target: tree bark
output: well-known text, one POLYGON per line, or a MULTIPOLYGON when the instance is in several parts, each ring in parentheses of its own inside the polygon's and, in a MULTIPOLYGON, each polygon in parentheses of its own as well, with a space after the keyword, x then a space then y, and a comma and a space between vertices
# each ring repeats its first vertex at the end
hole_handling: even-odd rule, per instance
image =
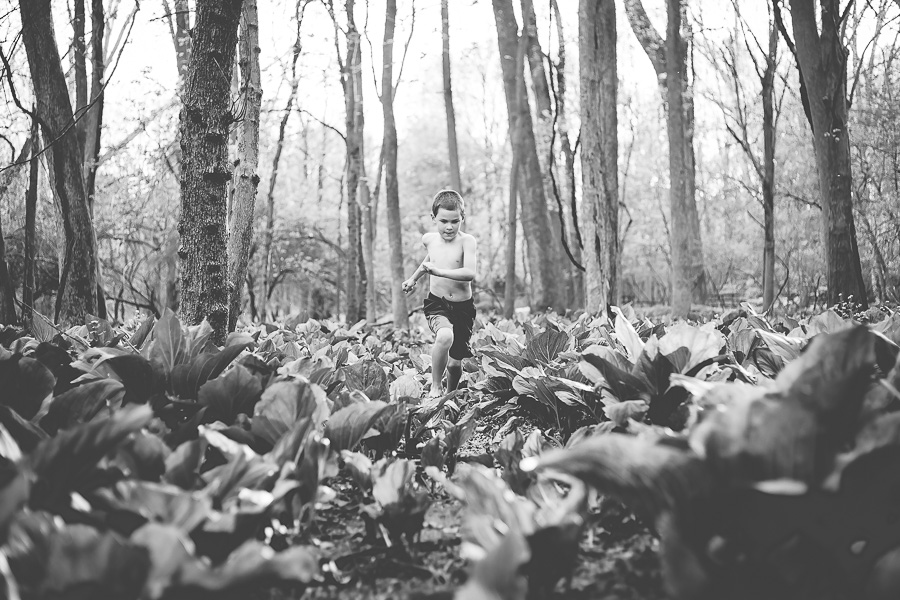
POLYGON ((229 294, 226 241, 227 203, 227 185, 232 175, 228 159, 228 131, 234 117, 230 114, 230 86, 242 0, 198 0, 192 51, 180 120, 182 158, 181 181, 181 213, 179 227, 181 238, 181 313, 183 322, 193 326, 206 318, 212 327, 214 343, 224 344, 228 322, 229 294))
POLYGON ((451 184, 454 190, 462 194, 462 189, 457 140, 455 114, 452 91, 449 36, 449 17, 448 0, 441 0, 442 32, 442 56, 443 90, 447 127, 450 168, 451 184))
POLYGON ((673 131, 671 123, 667 123, 667 130, 675 135, 669 138, 670 168, 674 151, 682 173, 670 173, 670 207, 672 224, 670 244, 672 248, 673 262, 672 268, 673 312, 683 317, 690 310, 690 301, 705 302, 706 285, 701 233, 695 195, 695 165, 693 145, 694 113, 691 88, 687 67, 687 46, 682 39, 681 27, 685 9, 684 0, 667 0, 667 39, 662 38, 650 22, 640 0, 624 0, 626 15, 633 31, 656 72, 667 120, 677 119, 680 131, 673 131), (676 77, 680 109, 677 115, 669 105, 672 98, 669 88, 676 77), (668 34, 676 23, 677 40, 670 40, 668 34), (671 189, 677 183, 682 189, 671 189), (673 148, 677 142, 680 148, 673 148))
MULTIPOLYGON (((6 258, 6 250, 2 224, 2 219, 0 219, 0 324, 14 324, 18 322, 15 300, 15 286, 10 275, 6 258)), ((19 167, 6 169, 0 176, 0 198, 4 197, 7 190, 19 172, 19 167)), ((17 156, 13 156, 15 164, 20 164, 24 162, 32 151, 33 140, 37 140, 37 132, 30 137, 26 139, 17 156)))
MULTIPOLYGON (((398 140, 393 106, 394 96, 393 71, 393 42, 395 30, 396 10, 396 0, 387 0, 383 48, 383 65, 381 98, 384 122, 384 137, 383 146, 385 177, 385 193, 390 251, 392 309, 394 326, 398 328, 408 328, 409 322, 405 293, 402 289, 404 273, 402 229, 399 200, 398 169, 398 140)), ((445 68, 445 101, 449 82, 449 64, 445 68)), ((446 2, 442 2, 442 14, 446 14, 446 2)), ((448 113, 452 112, 452 99, 448 113)))
POLYGON ((103 87, 105 71, 105 63, 103 41, 106 24, 103 4, 103 0, 92 0, 92 19, 91 52, 92 71, 89 107, 83 119, 84 127, 84 172, 87 200, 93 217, 93 210, 97 171, 101 146, 101 134, 104 103, 104 92, 103 87))
MULTIPOLYGON (((516 121, 515 126, 510 128, 512 155, 512 161, 509 177, 508 221, 506 257, 506 269, 503 313, 505 318, 511 319, 514 314, 517 291, 516 286, 516 262, 518 190, 518 185, 520 170, 520 154, 521 142, 511 138, 520 135, 522 129, 519 125, 518 120, 524 95, 519 94, 516 99, 515 114, 516 121)), ((517 44, 516 61, 516 91, 523 91, 524 65, 527 41, 525 36, 520 36, 517 44)))
POLYGON ((41 123, 45 144, 50 147, 49 160, 52 168, 54 192, 59 199, 65 235, 65 253, 55 309, 55 321, 65 326, 83 323, 85 315, 97 313, 97 263, 95 239, 86 196, 82 169, 83 157, 74 125, 74 117, 57 49, 49 0, 19 0, 23 29, 23 39, 34 86, 36 101, 36 113, 41 123))
POLYGON ((777 66, 777 31, 773 20, 769 28, 768 51, 766 57, 766 68, 761 79, 761 91, 763 110, 763 173, 762 182, 764 221, 763 284, 763 308, 766 312, 771 309, 775 300, 775 211, 774 207, 775 187, 775 137, 776 131, 775 108, 775 92, 774 85, 777 66))
POLYGON ((24 305, 23 321, 30 326, 33 317, 32 310, 34 306, 35 274, 34 276, 35 256, 36 209, 39 181, 40 151, 39 126, 37 120, 33 118, 31 134, 32 144, 31 158, 29 164, 29 182, 25 199, 25 217, 23 261, 23 283, 22 300, 24 305))
POLYGON ((353 73, 354 69, 359 71, 361 59, 360 39, 353 16, 355 0, 345 0, 345 7, 348 18, 347 48, 346 59, 343 64, 341 78, 344 94, 347 156, 346 161, 347 222, 348 242, 346 273, 346 322, 354 323, 362 319, 364 307, 364 290, 362 286, 364 271, 361 267, 361 212, 358 200, 359 188, 359 165, 361 150, 359 143, 359 137, 356 132, 357 115, 355 90, 357 78, 353 73))
POLYGON ((531 274, 532 310, 545 310, 549 308, 562 309, 563 305, 558 275, 559 269, 553 258, 554 241, 536 146, 533 124, 527 99, 517 111, 519 93, 526 97, 523 80, 517 87, 516 64, 516 51, 518 43, 518 26, 515 19, 511 0, 492 0, 496 27, 510 131, 522 130, 511 138, 520 144, 519 188, 524 236, 527 242, 527 251, 531 274))
POLYGON ((585 296, 585 309, 590 312, 603 314, 608 304, 615 299, 618 250, 618 172, 616 36, 614 0, 581 0, 579 8, 579 56, 581 91, 582 151, 582 217, 580 221, 584 236, 585 296))
POLYGON ((843 43, 840 6, 838 0, 820 0, 821 34, 818 30, 814 0, 791 0, 790 4, 797 58, 802 78, 808 91, 811 124, 821 198, 828 303, 833 305, 852 297, 854 301, 867 308, 868 302, 860 262, 852 207, 851 184, 852 176, 848 124, 848 111, 846 82, 847 50, 843 43))
POLYGON ((262 92, 260 75, 258 14, 256 0, 245 0, 242 13, 239 44, 239 65, 244 97, 244 116, 239 129, 238 163, 236 167, 237 182, 235 188, 228 243, 229 285, 230 290, 228 331, 234 331, 242 306, 242 301, 247 272, 253 228, 254 211, 258 185, 259 129, 262 92))

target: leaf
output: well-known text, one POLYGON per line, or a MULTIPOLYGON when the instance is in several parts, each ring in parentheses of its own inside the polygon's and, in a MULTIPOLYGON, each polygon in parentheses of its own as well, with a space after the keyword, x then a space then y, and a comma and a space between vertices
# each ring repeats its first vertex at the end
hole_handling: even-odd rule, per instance
POLYGON ((646 384, 637 377, 595 354, 591 353, 582 353, 582 361, 579 365, 584 375, 599 385, 609 388, 618 400, 622 401, 635 399, 647 394, 646 384))
POLYGON ((53 326, 53 322, 47 317, 35 310, 31 309, 32 316, 29 329, 35 339, 39 342, 52 342, 59 332, 57 328, 53 326))
POLYGON ((120 508, 129 510, 144 517, 149 521, 171 526, 187 535, 209 517, 213 510, 211 498, 201 493, 189 493, 174 485, 134 480, 119 481, 112 490, 102 490, 102 494, 120 508))
POLYGON ((182 571, 180 580, 182 584, 212 591, 224 590, 251 583, 259 583, 269 581, 290 581, 306 584, 320 577, 319 560, 317 553, 312 547, 296 545, 277 553, 260 541, 250 540, 231 553, 225 563, 214 569, 210 569, 200 563, 188 563, 188 567, 182 571))
POLYGON ((632 325, 622 312, 618 307, 611 307, 616 316, 614 326, 617 340, 624 346, 629 360, 635 363, 643 350, 644 344, 632 325))
POLYGON ((372 485, 372 472, 373 463, 365 454, 344 450, 339 453, 346 467, 350 472, 351 476, 360 488, 364 491, 368 491, 372 485))
POLYGON ((55 435, 59 429, 68 429, 79 423, 83 423, 93 420, 105 408, 114 406, 121 403, 125 393, 125 388, 120 382, 110 379, 102 379, 85 383, 53 398, 50 403, 46 414, 40 419, 39 423, 42 429, 51 435, 55 435))
POLYGON ((381 401, 373 401, 366 403, 356 403, 345 407, 332 414, 326 423, 325 430, 325 437, 329 439, 335 451, 348 450, 353 450, 375 422, 389 405, 381 401))
POLYGON ((669 358, 676 372, 685 373, 700 363, 714 357, 718 356, 726 341, 723 335, 716 330, 708 331, 683 323, 679 323, 667 330, 666 334, 659 339, 659 353, 669 358), (680 348, 687 348, 687 354, 677 352, 680 348))
POLYGON ((165 463, 166 469, 164 477, 165 481, 177 485, 183 489, 192 490, 196 488, 199 481, 199 472, 208 443, 205 439, 201 438, 182 443, 170 454, 165 463))
POLYGON ((147 402, 153 396, 164 393, 164 383, 154 370, 153 365, 141 355, 129 354, 128 355, 116 356, 105 359, 102 363, 110 368, 126 388, 123 404, 132 403, 138 404, 147 402))
POLYGON ((190 362, 202 353, 214 352, 219 349, 210 341, 213 333, 213 329, 205 317, 200 324, 187 327, 185 339, 185 358, 184 362, 190 362))
POLYGON ((13 354, 6 358, 0 358, 0 390, 3 390, 2 402, 14 410, 25 419, 32 419, 40 408, 42 402, 52 393, 57 380, 47 367, 37 360, 17 354, 13 354))
POLYGON ((655 515, 663 510, 685 505, 692 500, 708 495, 713 488, 713 476, 705 462, 691 452, 670 445, 660 444, 651 439, 615 433, 592 436, 567 449, 550 450, 540 456, 523 460, 521 467, 526 471, 557 471, 575 476, 604 494, 608 494, 645 514, 655 515))
POLYGON ((229 501, 236 500, 244 487, 253 490, 259 489, 265 484, 271 482, 278 472, 278 467, 273 463, 258 456, 245 453, 232 458, 228 463, 205 472, 204 477, 211 482, 204 489, 204 493, 211 497, 216 506, 222 505, 229 501))
POLYGON ((218 420, 228 424, 234 423, 238 414, 253 414, 254 408, 262 393, 262 385, 258 377, 254 376, 246 367, 236 363, 228 372, 205 383, 199 388, 198 400, 201 405, 208 407, 206 418, 210 421, 218 420))
POLYGON ((106 346, 113 345, 112 342, 116 341, 117 335, 111 324, 106 320, 94 315, 85 314, 85 322, 92 345, 106 346))
POLYGON ((840 317, 833 309, 829 309, 821 313, 810 318, 807 327, 807 336, 812 337, 821 333, 834 333, 846 328, 852 326, 852 323, 840 317))
POLYGON ((643 400, 630 400, 612 404, 608 404, 603 407, 604 412, 609 419, 619 427, 626 427, 631 419, 640 420, 647 411, 649 407, 648 403, 643 400))
POLYGON ((174 394, 181 398, 191 399, 196 398, 200 387, 205 383, 218 377, 231 362, 246 348, 245 344, 231 345, 216 353, 202 353, 193 358, 189 363, 176 366, 171 373, 171 386, 174 394))
POLYGON ((117 466, 127 476, 149 481, 159 481, 166 470, 166 459, 171 453, 170 449, 160 437, 143 429, 128 437, 118 448, 115 455, 109 464, 117 466))
POLYGON ((156 321, 154 314, 148 314, 143 320, 140 325, 131 336, 128 341, 131 345, 140 350, 151 332, 156 321))
POLYGON ((446 451, 448 455, 452 456, 467 442, 474 432, 481 414, 481 408, 476 405, 473 409, 465 414, 453 427, 448 430, 445 440, 447 446, 446 451))
POLYGON ((375 361, 360 361, 353 365, 341 369, 344 376, 347 389, 360 391, 364 393, 372 400, 389 400, 387 377, 381 366, 375 361))
POLYGON ((177 317, 169 308, 165 308, 161 317, 153 328, 154 340, 149 352, 149 359, 159 365, 164 373, 169 376, 177 365, 181 364, 185 361, 186 353, 186 343, 180 322, 177 317))
POLYGON ((300 449, 305 447, 307 439, 316 429, 315 425, 310 417, 306 417, 301 419, 294 423, 288 433, 281 437, 267 456, 268 459, 280 467, 289 462, 297 462, 300 457, 299 455, 300 449))
POLYGON ((372 474, 373 483, 372 496, 378 503, 384 506, 401 502, 406 492, 406 488, 410 485, 415 474, 416 468, 414 461, 404 459, 378 461, 374 467, 372 474))
POLYGON ((528 343, 527 342, 524 354, 530 362, 536 365, 548 365, 556 359, 560 353, 568 349, 572 341, 571 337, 565 332, 548 329, 533 337, 528 343))
POLYGON ((420 398, 422 391, 422 385, 411 375, 403 375, 391 383, 390 388, 390 401, 395 402, 402 397, 407 397, 420 398))
POLYGON ((77 426, 39 444, 26 460, 26 465, 37 477, 33 499, 42 502, 52 503, 79 483, 100 459, 116 447, 129 435, 145 426, 152 417, 152 409, 147 405, 135 407, 125 407, 109 419, 77 426))
POLYGON ((253 434, 273 445, 285 434, 296 421, 306 417, 311 417, 317 426, 326 418, 329 412, 324 391, 318 386, 302 381, 277 381, 264 390, 260 401, 255 405, 251 428, 253 434))
POLYGON ((42 441, 50 437, 39 427, 21 417, 18 413, 9 407, 4 405, 0 405, 0 422, 16 442, 23 452, 29 453, 42 441))
POLYGON ((757 332, 761 339, 772 352, 786 363, 793 361, 799 356, 803 346, 803 340, 774 333, 759 329, 758 328, 757 332))

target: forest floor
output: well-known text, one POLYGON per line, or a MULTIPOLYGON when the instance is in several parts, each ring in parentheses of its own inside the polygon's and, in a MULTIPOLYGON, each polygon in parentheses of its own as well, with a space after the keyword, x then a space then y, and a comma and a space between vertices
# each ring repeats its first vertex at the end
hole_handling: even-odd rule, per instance
MULTIPOLYGON (((410 546, 408 555, 403 555, 367 533, 359 508, 365 498, 351 479, 342 476, 330 481, 330 487, 337 492, 337 498, 318 512, 312 537, 316 539, 323 554, 334 557, 342 582, 332 581, 308 588, 285 586, 270 589, 253 600, 342 600, 373 599, 412 600, 453 598, 454 591, 466 582, 470 569, 459 553, 461 538, 459 529, 464 506, 457 500, 439 489, 432 494, 433 502, 426 515, 423 529, 417 541, 410 546)), ((660 600, 665 598, 657 553, 658 542, 648 528, 623 507, 613 502, 601 502, 601 508, 591 512, 580 545, 579 557, 570 577, 562 580, 551 594, 542 596, 547 599, 660 600)), ((489 415, 482 420, 473 436, 460 451, 459 462, 491 452, 496 446, 491 439, 504 422, 489 415)), ((526 422, 520 429, 524 435, 534 427, 526 422)))

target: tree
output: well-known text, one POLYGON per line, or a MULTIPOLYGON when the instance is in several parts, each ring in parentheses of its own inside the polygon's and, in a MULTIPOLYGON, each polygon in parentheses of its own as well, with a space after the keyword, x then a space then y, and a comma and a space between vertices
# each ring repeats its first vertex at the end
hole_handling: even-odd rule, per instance
POLYGON ((558 265, 554 260, 554 245, 540 165, 537 153, 533 124, 523 81, 517 85, 516 62, 516 51, 518 43, 518 26, 514 14, 511 0, 492 0, 498 39, 499 51, 510 130, 515 132, 511 137, 520 154, 518 191, 521 205, 523 231, 527 242, 527 253, 531 274, 534 309, 562 308, 562 298, 558 288, 558 265), (517 100, 521 93, 523 101, 517 100))
POLYGON ((239 63, 244 99, 243 118, 240 125, 235 191, 230 220, 228 248, 229 282, 230 292, 228 326, 229 332, 234 330, 241 309, 253 230, 253 221, 259 177, 257 173, 259 153, 259 125, 262 91, 260 78, 258 16, 256 0, 245 0, 240 28, 239 53, 239 63))
POLYGON ((442 34, 442 59, 443 91, 447 125, 448 149, 450 168, 451 184, 454 190, 462 194, 462 189, 457 141, 451 77, 449 23, 449 15, 448 0, 441 0, 442 34))
POLYGON ((615 7, 614 0, 581 0, 579 6, 579 56, 581 93, 582 151, 582 209, 581 226, 584 232, 585 308, 590 312, 602 312, 615 297, 618 253, 618 184, 617 87, 615 7))
POLYGON ((740 31, 725 45, 717 44, 709 50, 711 64, 720 71, 734 95, 733 105, 723 100, 715 100, 723 110, 727 134, 736 142, 750 163, 759 181, 763 218, 764 243, 763 248, 763 308, 768 311, 775 301, 775 188, 775 169, 776 127, 781 104, 775 93, 775 78, 778 65, 778 33, 770 9, 767 45, 765 49, 747 24, 736 0, 732 1, 740 31), (761 155, 755 146, 750 119, 752 111, 750 105, 753 101, 747 98, 744 83, 745 75, 739 68, 739 53, 737 46, 742 39, 760 84, 759 98, 761 102, 763 147, 761 155))
POLYGON ((228 161, 228 130, 234 118, 230 113, 230 87, 242 0, 199 0, 188 73, 180 119, 182 159, 181 178, 181 214, 179 223, 181 271, 181 315, 184 322, 194 325, 207 318, 213 329, 213 342, 223 345, 228 322, 229 295, 228 282, 228 260, 226 248, 227 185, 232 175, 228 161))
POLYGON ((684 0, 666 0, 667 12, 667 36, 664 40, 651 24, 640 0, 624 0, 625 11, 632 29, 656 72, 667 117, 667 129, 669 133, 670 175, 669 205, 672 225, 670 242, 672 255, 672 311, 681 317, 689 313, 691 300, 701 302, 705 299, 705 274, 699 218, 695 196, 695 165, 693 145, 694 112, 687 67, 687 45, 682 34, 682 26, 685 9, 684 0), (673 99, 679 109, 672 108, 673 99))
POLYGON ((381 101, 383 110, 384 126, 383 154, 384 158, 386 202, 390 253, 392 310, 394 327, 407 328, 409 324, 405 295, 402 289, 402 283, 404 279, 404 268, 402 246, 402 236, 397 169, 398 140, 393 105, 396 88, 393 81, 393 43, 397 8, 395 0, 387 0, 383 47, 383 60, 381 101))
MULTIPOLYGON (((6 257, 6 247, 3 233, 2 220, 0 220, 0 324, 13 324, 19 321, 15 302, 15 287, 10 274, 6 257)), ((19 172, 20 168, 10 168, 0 173, 0 198, 2 198, 19 172)), ((32 151, 32 137, 28 137, 24 142, 18 154, 13 153, 13 164, 24 164, 32 151)))
POLYGON ((82 152, 78 140, 73 111, 61 65, 55 38, 50 0, 20 0, 20 12, 23 29, 22 34, 34 87, 36 102, 35 115, 40 123, 45 145, 50 149, 47 156, 51 174, 51 184, 61 209, 65 241, 65 253, 55 309, 55 321, 65 326, 83 322, 85 315, 97 313, 97 266, 96 243, 84 184, 82 152))
MULTIPOLYGON (((820 24, 816 19, 815 0, 790 0, 792 26, 796 45, 786 38, 795 54, 800 74, 808 120, 812 132, 821 201, 828 301, 832 305, 851 296, 864 307, 868 305, 856 238, 851 191, 852 178, 848 121, 847 83, 847 49, 844 43, 842 29, 849 10, 841 12, 839 0, 819 0, 820 24)), ((776 1, 776 15, 779 9, 776 1)))
POLYGON ((266 222, 263 239, 263 275, 260 295, 261 313, 263 319, 272 315, 269 311, 268 302, 272 287, 272 248, 274 233, 275 198, 274 194, 288 121, 292 112, 297 93, 299 82, 296 67, 302 47, 301 28, 304 12, 310 0, 305 0, 297 5, 296 21, 297 25, 296 36, 292 54, 290 88, 287 101, 279 125, 278 136, 272 163, 272 167, 266 199, 266 222))

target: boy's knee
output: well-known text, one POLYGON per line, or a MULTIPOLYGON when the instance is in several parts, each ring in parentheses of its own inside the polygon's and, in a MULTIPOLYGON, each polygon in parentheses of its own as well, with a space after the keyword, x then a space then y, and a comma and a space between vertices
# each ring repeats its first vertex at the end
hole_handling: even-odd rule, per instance
POLYGON ((449 328, 442 328, 437 331, 435 337, 435 344, 445 345, 449 347, 453 343, 454 339, 453 330, 449 328))

